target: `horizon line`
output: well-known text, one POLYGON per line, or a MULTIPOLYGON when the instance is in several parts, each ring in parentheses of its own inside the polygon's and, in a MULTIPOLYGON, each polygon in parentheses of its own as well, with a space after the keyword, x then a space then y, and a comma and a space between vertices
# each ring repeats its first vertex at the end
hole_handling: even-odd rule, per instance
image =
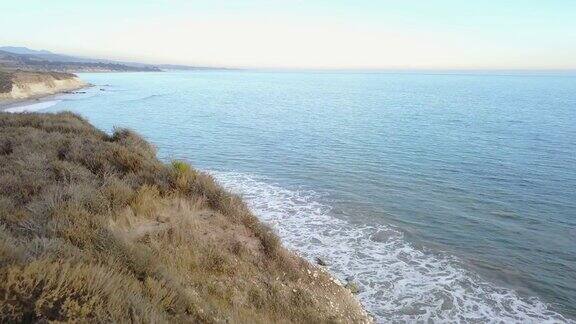
MULTIPOLYGON (((95 57, 85 54, 63 53, 44 48, 40 49, 36 49, 23 45, 0 45, 0 47, 23 47, 31 50, 40 51, 47 51, 52 54, 69 56, 87 59, 115 61, 121 63, 143 64, 153 66, 167 65, 209 69, 247 70, 262 71, 302 71, 335 72, 434 72, 516 72, 551 73, 576 73, 576 67, 553 67, 549 68, 543 67, 304 67, 260 66, 240 66, 212 64, 177 63, 171 62, 154 63, 150 60, 115 56, 101 57, 96 54, 95 57)), ((174 70, 179 70, 175 67, 174 70)))

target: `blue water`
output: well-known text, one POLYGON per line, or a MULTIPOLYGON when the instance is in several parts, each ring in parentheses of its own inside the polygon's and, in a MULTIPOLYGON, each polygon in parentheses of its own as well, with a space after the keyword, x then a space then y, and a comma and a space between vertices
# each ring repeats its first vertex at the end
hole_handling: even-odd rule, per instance
POLYGON ((310 259, 318 255, 328 260, 331 270, 340 278, 352 277, 361 285, 360 299, 379 321, 399 320, 542 322, 564 322, 576 318, 576 77, 568 75, 424 74, 356 73, 182 72, 119 74, 84 74, 80 77, 97 85, 85 94, 59 98, 48 111, 73 110, 108 132, 115 126, 134 128, 156 145, 162 159, 185 159, 201 169, 211 172, 225 187, 243 195, 257 215, 274 227, 288 245, 310 259))

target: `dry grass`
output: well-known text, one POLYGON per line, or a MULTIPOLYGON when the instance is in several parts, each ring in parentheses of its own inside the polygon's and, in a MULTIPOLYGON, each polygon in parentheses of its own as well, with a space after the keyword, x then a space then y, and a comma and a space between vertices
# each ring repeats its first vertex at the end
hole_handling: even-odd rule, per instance
POLYGON ((0 65, 0 93, 7 93, 11 91, 12 89, 12 76, 9 72, 2 70, 2 68, 0 65))
POLYGON ((361 322, 369 319, 349 292, 337 284, 324 272, 284 249, 272 231, 253 216, 240 198, 225 191, 208 176, 179 161, 166 165, 157 160, 154 147, 129 130, 117 130, 110 136, 96 129, 75 114, 63 113, 55 115, 29 114, 18 115, 0 114, 0 322, 38 322, 51 321, 156 323, 161 322, 223 322, 258 323, 281 322, 361 322))

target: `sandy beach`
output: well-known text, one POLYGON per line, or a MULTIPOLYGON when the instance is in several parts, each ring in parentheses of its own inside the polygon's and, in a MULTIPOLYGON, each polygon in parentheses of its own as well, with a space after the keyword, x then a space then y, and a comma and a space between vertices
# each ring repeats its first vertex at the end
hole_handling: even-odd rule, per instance
POLYGON ((34 97, 23 99, 0 100, 0 112, 8 112, 15 113, 28 112, 32 112, 42 110, 51 106, 59 102, 62 95, 67 94, 76 94, 83 93, 88 88, 93 86, 90 84, 86 84, 85 86, 72 91, 66 90, 67 91, 62 91, 52 94, 34 96, 34 97))

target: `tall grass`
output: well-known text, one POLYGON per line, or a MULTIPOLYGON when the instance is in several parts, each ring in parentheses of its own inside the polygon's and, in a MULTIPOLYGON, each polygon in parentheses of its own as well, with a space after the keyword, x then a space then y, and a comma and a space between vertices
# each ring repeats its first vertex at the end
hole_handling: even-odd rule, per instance
POLYGON ((333 282, 328 275, 282 247, 276 235, 253 215, 240 198, 225 191, 208 175, 195 170, 182 160, 165 165, 157 159, 154 147, 132 131, 117 128, 111 136, 93 127, 83 119, 70 113, 17 115, 0 113, 0 322, 42 322, 49 321, 157 323, 162 322, 234 322, 257 323, 282 322, 361 322, 369 319, 348 291, 333 282))

